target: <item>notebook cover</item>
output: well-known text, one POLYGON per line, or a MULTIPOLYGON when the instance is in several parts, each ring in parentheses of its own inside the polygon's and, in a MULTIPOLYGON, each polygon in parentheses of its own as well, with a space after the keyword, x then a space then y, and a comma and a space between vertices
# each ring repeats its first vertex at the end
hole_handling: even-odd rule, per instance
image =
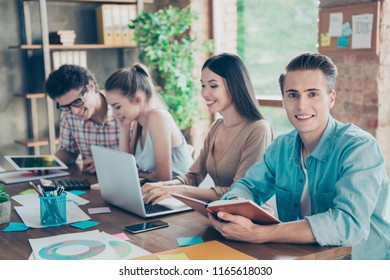
POLYGON ((207 210, 215 214, 221 211, 232 214, 246 217, 255 223, 260 224, 267 225, 265 224, 270 224, 281 223, 278 219, 268 213, 263 209, 259 206, 253 202, 248 200, 234 200, 230 201, 226 200, 224 201, 215 201, 208 204, 207 210), (218 203, 225 203, 219 205, 218 203), (231 202, 231 204, 228 203, 231 202))
POLYGON ((263 224, 271 224, 280 223, 280 221, 276 218, 270 214, 269 214, 259 206, 253 202, 248 200, 219 200, 208 203, 202 201, 197 199, 174 193, 173 192, 172 196, 186 204, 204 216, 208 217, 207 213, 209 212, 215 214, 221 211, 229 213, 246 217, 253 221, 254 223, 263 224))

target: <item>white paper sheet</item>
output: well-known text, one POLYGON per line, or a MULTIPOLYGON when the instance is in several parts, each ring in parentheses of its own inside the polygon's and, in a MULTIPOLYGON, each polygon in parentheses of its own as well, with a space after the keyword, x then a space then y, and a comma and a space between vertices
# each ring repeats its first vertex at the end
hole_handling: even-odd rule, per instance
MULTIPOLYGON (((35 204, 39 204, 39 201, 38 194, 34 193, 30 194, 28 194, 18 195, 12 196, 12 200, 13 199, 17 202, 25 206, 30 206, 35 204)), ((72 202, 77 205, 84 205, 89 203, 89 201, 85 199, 70 192, 67 192, 67 202, 72 202)))
POLYGON ((35 259, 40 260, 115 260, 120 259, 112 246, 110 246, 102 234, 97 230, 85 232, 65 234, 42 238, 33 239, 29 239, 29 241, 33 251, 35 259))
POLYGON ((341 13, 331 13, 329 16, 329 27, 328 34, 331 36, 337 37, 342 35, 343 16, 343 13, 339 12, 341 13))
MULTIPOLYGON (((35 205, 23 206, 15 206, 15 209, 18 214, 26 225, 33 228, 41 228, 46 227, 41 225, 40 220, 40 207, 39 202, 35 205)), ((71 202, 67 202, 66 206, 67 220, 66 224, 72 223, 80 221, 90 220, 90 217, 82 210, 78 206, 71 202)))
MULTIPOLYGON (((120 259, 124 260, 138 257, 150 254, 152 253, 136 245, 104 232, 101 232, 100 234, 106 242, 114 251, 116 255, 113 259, 120 259)), ((34 243, 34 247, 39 255, 39 250, 38 246, 41 246, 46 242, 44 238, 39 239, 41 240, 35 239, 29 239, 34 241, 29 244, 34 243)), ((59 237, 65 240, 68 238, 73 238, 75 237, 74 233, 72 236, 64 234, 59 237)), ((29 257, 29 260, 36 260, 34 252, 32 252, 29 257)), ((93 238, 96 231, 92 231, 93 235, 88 235, 87 237, 93 238)), ((102 259, 108 259, 109 255, 105 254, 102 259)), ((61 254, 61 248, 57 247, 57 252, 61 254)), ((72 259, 69 253, 65 256, 69 259, 72 259)), ((64 259, 64 255, 57 258, 64 259)), ((68 252, 71 251, 72 249, 68 247, 68 252)), ((73 246, 80 246, 77 244, 73 244, 73 246)), ((72 244, 66 244, 70 247, 72 244)), ((78 249, 74 247, 73 250, 78 249)), ((77 257, 79 260, 80 256, 77 257)))
POLYGON ((150 254, 152 253, 148 251, 127 241, 121 239, 117 237, 104 232, 101 233, 104 237, 104 238, 114 250, 120 259, 124 260, 138 257, 150 254))
POLYGON ((373 25, 373 14, 363 14, 361 15, 356 15, 352 16, 352 49, 360 49, 371 48, 372 29, 373 25))

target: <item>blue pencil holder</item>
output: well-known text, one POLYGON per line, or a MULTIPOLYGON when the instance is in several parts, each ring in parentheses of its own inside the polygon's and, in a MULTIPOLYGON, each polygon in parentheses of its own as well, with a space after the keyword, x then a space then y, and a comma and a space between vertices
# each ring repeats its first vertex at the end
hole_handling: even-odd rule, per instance
POLYGON ((66 224, 66 193, 64 193, 59 196, 39 196, 40 202, 40 217, 41 225, 49 227, 52 226, 58 226, 66 224))

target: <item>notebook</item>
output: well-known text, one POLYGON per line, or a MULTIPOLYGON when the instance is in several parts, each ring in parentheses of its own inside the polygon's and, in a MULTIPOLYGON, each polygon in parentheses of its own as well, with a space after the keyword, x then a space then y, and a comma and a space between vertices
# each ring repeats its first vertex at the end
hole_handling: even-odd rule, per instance
POLYGON ((191 210, 192 209, 175 198, 171 198, 163 200, 154 206, 150 204, 144 204, 135 158, 132 154, 122 152, 103 147, 95 146, 91 146, 93 156, 102 199, 108 203, 118 207, 138 216, 145 218, 153 217, 191 210))

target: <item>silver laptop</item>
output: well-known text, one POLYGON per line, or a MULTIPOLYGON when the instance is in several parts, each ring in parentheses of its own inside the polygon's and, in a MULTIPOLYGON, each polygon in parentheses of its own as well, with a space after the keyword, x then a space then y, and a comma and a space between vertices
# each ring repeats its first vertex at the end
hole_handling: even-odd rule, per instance
POLYGON ((192 209, 175 198, 166 199, 155 205, 148 204, 144 204, 136 163, 134 156, 130 154, 103 147, 95 146, 91 146, 98 181, 102 198, 106 202, 139 216, 145 218, 153 217, 180 212, 192 209))

